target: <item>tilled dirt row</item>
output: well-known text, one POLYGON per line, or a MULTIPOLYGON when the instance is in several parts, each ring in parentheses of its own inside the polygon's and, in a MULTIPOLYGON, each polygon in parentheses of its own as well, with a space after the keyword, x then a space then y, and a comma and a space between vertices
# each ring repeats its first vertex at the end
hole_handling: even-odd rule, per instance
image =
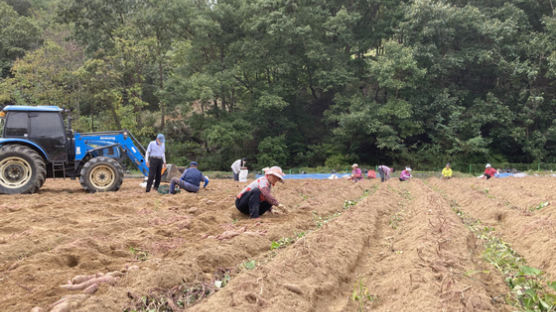
POLYGON ((226 288, 212 296, 205 302, 194 307, 191 311, 215 311, 223 307, 230 307, 235 311, 346 311, 369 310, 400 311, 505 311, 510 309, 504 302, 504 297, 508 290, 500 276, 485 270, 486 265, 480 259, 474 237, 465 227, 451 209, 449 204, 420 181, 405 183, 391 181, 381 185, 377 191, 321 228, 310 233, 279 254, 270 262, 252 271, 240 274, 226 288))
POLYGON ((151 193, 147 194, 138 187, 140 180, 127 180, 120 191, 115 193, 85 194, 74 180, 48 180, 38 195, 1 196, 0 213, 0 311, 28 311, 36 305, 47 309, 62 297, 76 295, 71 303, 72 311, 120 311, 133 306, 145 296, 159 296, 180 285, 210 285, 225 272, 233 273, 242 262, 268 252, 271 242, 315 227, 315 218, 328 215, 341 208, 345 199, 358 198, 373 182, 353 184, 346 181, 324 181, 317 183, 302 181, 289 181, 274 188, 277 198, 290 207, 290 213, 283 215, 269 215, 257 220, 250 220, 238 213, 233 204, 235 196, 244 185, 230 181, 212 181, 208 189, 197 194, 181 193, 174 196, 151 193), (83 296, 78 292, 59 287, 75 276, 120 271, 117 283, 100 285, 94 295, 83 296), (139 269, 131 271, 126 269, 134 266, 139 269))
POLYGON ((529 178, 523 179, 478 180, 474 179, 391 181, 384 183, 376 181, 288 181, 272 191, 290 209, 285 215, 266 215, 256 220, 249 220, 234 209, 234 197, 245 184, 222 180, 212 180, 208 189, 197 194, 182 193, 173 196, 154 193, 146 194, 138 186, 139 180, 127 180, 119 193, 85 194, 74 180, 48 180, 40 194, 0 197, 0 311, 29 311, 37 305, 47 311, 62 297, 68 309, 59 311, 140 311, 155 307, 169 311, 361 311, 372 310, 395 311, 508 311, 503 299, 509 292, 497 270, 481 259, 482 247, 452 209, 455 205, 467 214, 496 228, 495 233, 510 243, 530 264, 554 276, 554 178, 529 178), (86 291, 78 288, 92 279, 104 282, 86 291), (536 210, 538 203, 550 203, 536 210))
POLYGON ((439 191, 448 199, 454 201, 462 211, 485 224, 494 228, 496 235, 511 245, 516 252, 524 257, 529 264, 545 272, 548 280, 556 280, 556 227, 556 179, 549 177, 529 177, 518 179, 514 178, 483 180, 475 179, 455 179, 448 181, 433 179, 429 181, 432 187, 439 191))

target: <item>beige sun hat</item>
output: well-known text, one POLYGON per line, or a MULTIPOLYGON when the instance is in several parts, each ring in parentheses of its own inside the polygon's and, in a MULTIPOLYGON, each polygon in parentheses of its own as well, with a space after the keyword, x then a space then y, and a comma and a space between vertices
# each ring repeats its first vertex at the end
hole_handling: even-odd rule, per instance
POLYGON ((284 179, 285 175, 282 170, 279 166, 274 166, 270 168, 265 168, 265 175, 273 175, 279 178, 281 182, 284 182, 283 177, 284 179))
POLYGON ((352 168, 358 167, 358 164, 356 163, 355 162, 352 166, 352 168))

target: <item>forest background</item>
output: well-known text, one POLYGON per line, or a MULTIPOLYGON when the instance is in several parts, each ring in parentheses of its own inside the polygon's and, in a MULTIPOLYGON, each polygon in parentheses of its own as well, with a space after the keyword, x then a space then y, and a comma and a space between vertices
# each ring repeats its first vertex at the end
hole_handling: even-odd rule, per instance
POLYGON ((202 0, 0 0, 0 105, 57 105, 71 110, 75 129, 82 132, 128 129, 145 145, 159 132, 166 133, 168 161, 184 165, 190 160, 199 160, 201 169, 227 170, 233 160, 246 156, 251 168, 277 164, 287 168, 307 166, 312 167, 344 168, 353 162, 374 165, 379 163, 441 168, 447 160, 461 167, 468 163, 494 162, 556 163, 556 20, 553 0, 202 0))

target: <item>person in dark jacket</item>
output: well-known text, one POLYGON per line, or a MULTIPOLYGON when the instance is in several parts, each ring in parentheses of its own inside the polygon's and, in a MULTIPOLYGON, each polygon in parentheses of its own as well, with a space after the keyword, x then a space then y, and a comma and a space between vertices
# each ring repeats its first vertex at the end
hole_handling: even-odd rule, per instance
POLYGON ((190 167, 185 170, 180 178, 172 178, 170 183, 169 194, 175 194, 175 189, 176 183, 181 188, 189 192, 198 192, 200 188, 200 182, 204 181, 203 189, 208 185, 209 181, 208 177, 204 176, 201 171, 197 170, 198 164, 195 160, 190 162, 190 167))

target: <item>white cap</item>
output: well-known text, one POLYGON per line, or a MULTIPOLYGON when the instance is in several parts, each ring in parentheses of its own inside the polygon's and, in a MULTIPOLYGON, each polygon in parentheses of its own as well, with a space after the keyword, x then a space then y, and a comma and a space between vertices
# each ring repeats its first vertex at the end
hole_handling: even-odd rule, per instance
POLYGON ((355 162, 352 166, 352 168, 357 167, 358 167, 358 164, 356 163, 355 162))
POLYGON ((406 167, 405 170, 409 171, 413 171, 412 170, 410 167, 406 167))
POLYGON ((487 163, 485 167, 486 168, 492 167, 491 166, 491 164, 489 163, 487 163))

